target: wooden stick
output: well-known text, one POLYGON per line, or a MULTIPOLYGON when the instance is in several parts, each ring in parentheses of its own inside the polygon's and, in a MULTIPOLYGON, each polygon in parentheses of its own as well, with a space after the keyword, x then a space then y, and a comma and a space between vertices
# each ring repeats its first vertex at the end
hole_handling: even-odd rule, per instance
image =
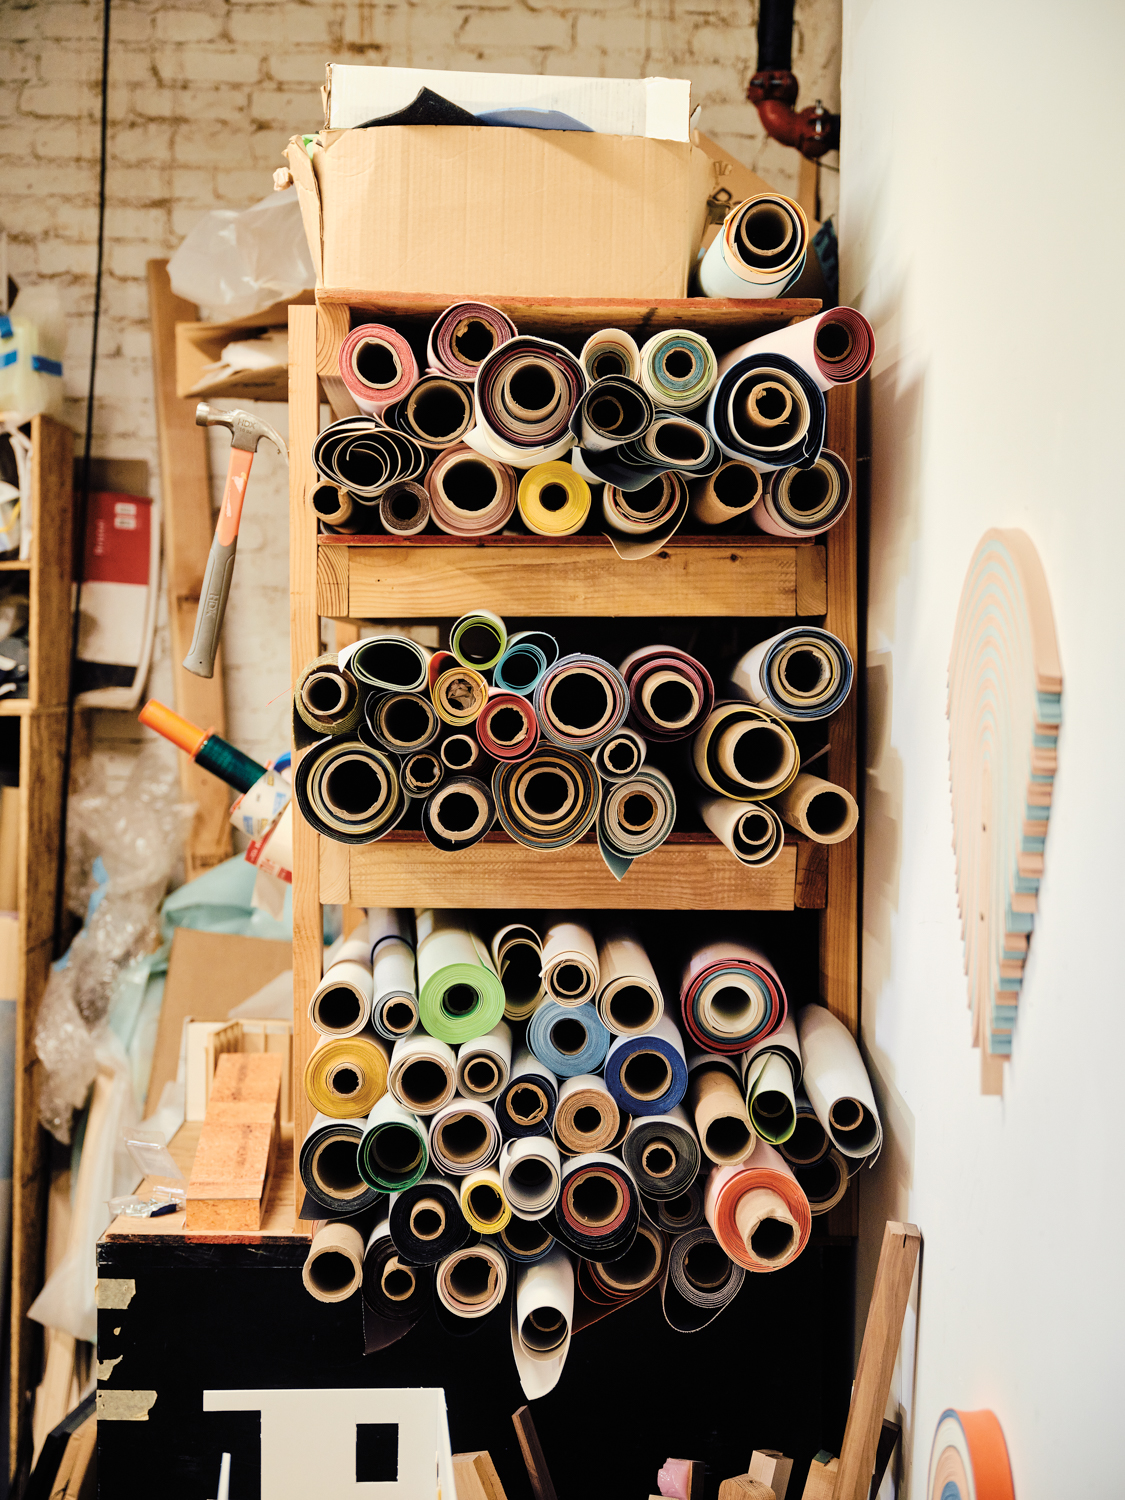
POLYGON ((524 1405, 514 1413, 512 1419, 514 1424, 535 1500, 557 1500, 557 1495, 549 1474, 541 1445, 528 1406, 524 1405))

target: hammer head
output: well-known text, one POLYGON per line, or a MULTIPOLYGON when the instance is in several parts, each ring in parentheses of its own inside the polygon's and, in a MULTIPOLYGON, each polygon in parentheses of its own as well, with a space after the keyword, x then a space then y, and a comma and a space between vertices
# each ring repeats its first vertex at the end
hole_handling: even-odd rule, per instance
POLYGON ((225 411, 212 406, 205 401, 197 404, 195 420, 197 425, 204 426, 218 425, 227 427, 232 432, 232 447, 252 452, 256 451, 259 442, 264 438, 275 444, 282 457, 287 459, 287 448, 283 439, 271 425, 255 415, 240 409, 225 411))

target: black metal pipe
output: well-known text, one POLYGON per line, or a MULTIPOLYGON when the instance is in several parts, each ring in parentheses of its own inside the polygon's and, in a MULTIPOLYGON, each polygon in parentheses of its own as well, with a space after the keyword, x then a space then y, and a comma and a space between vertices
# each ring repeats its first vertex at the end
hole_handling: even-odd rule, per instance
POLYGON ((794 0, 760 0, 759 20, 757 30, 758 52, 757 69, 758 73, 769 70, 791 71, 794 0))

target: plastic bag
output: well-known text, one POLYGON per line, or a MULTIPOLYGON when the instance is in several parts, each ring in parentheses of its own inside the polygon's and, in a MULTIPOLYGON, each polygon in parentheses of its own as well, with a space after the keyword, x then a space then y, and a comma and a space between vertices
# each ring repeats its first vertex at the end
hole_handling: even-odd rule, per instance
POLYGON ((167 264, 173 292, 200 306, 204 316, 216 320, 247 317, 315 285, 315 274, 294 187, 271 195, 244 211, 216 210, 205 215, 190 231, 167 264))

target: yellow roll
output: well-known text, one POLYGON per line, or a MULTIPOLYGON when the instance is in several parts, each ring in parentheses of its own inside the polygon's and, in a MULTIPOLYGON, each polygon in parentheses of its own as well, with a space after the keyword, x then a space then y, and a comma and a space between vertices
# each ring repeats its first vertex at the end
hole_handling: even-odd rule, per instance
POLYGON ((367 1115, 387 1090, 388 1054, 385 1044, 369 1033, 345 1038, 322 1037, 309 1059, 304 1076, 305 1092, 314 1109, 331 1118, 344 1119, 367 1115))
POLYGON ((591 492, 586 480, 567 463, 556 461, 536 465, 525 474, 519 485, 518 506, 521 517, 532 532, 546 536, 568 536, 578 531, 585 523, 591 507, 591 492))
POLYGON ((456 664, 440 672, 431 690, 431 699, 435 710, 444 723, 457 727, 462 727, 473 723, 482 711, 488 699, 489 687, 487 680, 473 668, 456 664))
POLYGON ((503 1192, 499 1171, 494 1167, 476 1169, 462 1179, 460 1191, 460 1203, 463 1215, 473 1229, 483 1234, 497 1234, 507 1226, 513 1216, 503 1192))

